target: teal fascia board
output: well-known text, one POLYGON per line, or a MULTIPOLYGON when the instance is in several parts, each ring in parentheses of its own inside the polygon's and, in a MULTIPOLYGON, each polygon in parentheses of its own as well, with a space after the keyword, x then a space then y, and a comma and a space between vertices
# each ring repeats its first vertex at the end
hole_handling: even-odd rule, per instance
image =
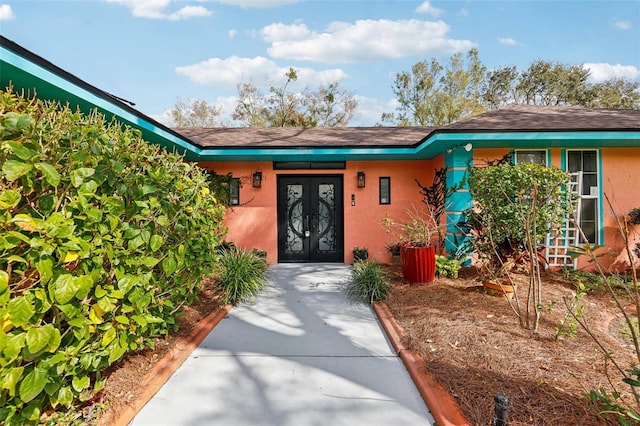
POLYGON ((76 106, 87 112, 95 107, 108 117, 115 117, 120 121, 142 131, 145 139, 163 146, 170 151, 176 151, 188 157, 192 157, 196 149, 188 140, 180 138, 158 127, 152 123, 85 89, 18 55, 2 46, 0 50, 0 60, 2 64, 2 87, 7 86, 12 76, 21 76, 22 87, 17 86, 18 81, 12 81, 16 89, 23 89, 31 92, 34 88, 40 98, 42 93, 49 94, 45 99, 56 100, 62 103, 69 102, 72 107, 76 106))

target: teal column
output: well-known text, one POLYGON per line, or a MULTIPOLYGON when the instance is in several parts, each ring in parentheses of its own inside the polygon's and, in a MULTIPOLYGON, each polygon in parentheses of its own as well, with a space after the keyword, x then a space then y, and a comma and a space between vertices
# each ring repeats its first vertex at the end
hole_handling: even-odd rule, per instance
POLYGON ((445 250, 448 255, 452 256, 456 256, 460 249, 464 244, 467 238, 459 228, 458 223, 464 221, 463 211, 473 206, 473 201, 469 191, 468 178, 468 173, 473 164, 473 151, 467 151, 461 146, 460 146, 444 154, 444 162, 447 169, 446 182, 447 190, 454 190, 447 197, 445 204, 446 227, 445 242, 445 250))

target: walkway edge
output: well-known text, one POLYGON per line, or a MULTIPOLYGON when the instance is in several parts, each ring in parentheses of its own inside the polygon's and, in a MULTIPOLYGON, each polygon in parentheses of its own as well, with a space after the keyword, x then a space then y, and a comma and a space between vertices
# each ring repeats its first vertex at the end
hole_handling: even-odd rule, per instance
POLYGON ((395 350, 402 360, 423 399, 428 407, 438 426, 458 426, 471 425, 470 421, 465 417, 454 398, 435 378, 427 369, 424 361, 418 353, 404 346, 403 340, 404 330, 396 321, 387 305, 382 302, 374 302, 372 307, 395 350))
POLYGON ((169 379, 172 375, 184 362, 218 323, 228 314, 233 305, 227 305, 203 318, 187 337, 177 339, 176 343, 172 349, 157 363, 146 373, 141 383, 142 393, 130 404, 120 410, 109 424, 111 426, 125 426, 129 424, 138 413, 169 379))

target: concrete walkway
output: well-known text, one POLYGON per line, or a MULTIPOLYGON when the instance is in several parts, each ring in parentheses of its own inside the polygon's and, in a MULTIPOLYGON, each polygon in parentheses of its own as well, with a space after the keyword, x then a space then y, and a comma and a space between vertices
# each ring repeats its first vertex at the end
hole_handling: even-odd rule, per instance
POLYGON ((256 304, 233 308, 228 318, 221 321, 169 380, 138 414, 131 424, 135 426, 152 425, 235 425, 311 426, 406 425, 434 425, 434 420, 400 359, 394 351, 368 305, 352 302, 345 296, 345 288, 349 280, 349 265, 335 264, 278 264, 269 268, 270 288, 259 297, 256 304))

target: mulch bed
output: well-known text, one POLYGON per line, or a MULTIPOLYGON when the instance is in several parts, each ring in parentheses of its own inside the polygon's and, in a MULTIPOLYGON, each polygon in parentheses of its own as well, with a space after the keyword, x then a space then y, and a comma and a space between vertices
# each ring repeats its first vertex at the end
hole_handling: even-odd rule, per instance
MULTIPOLYGON (((395 285, 386 302, 397 321, 404 328, 408 345, 422 356, 429 370, 455 397, 466 416, 476 425, 492 425, 494 409, 494 396, 505 394, 511 403, 509 425, 591 425, 618 424, 614 421, 605 421, 583 395, 592 389, 611 389, 606 371, 610 371, 622 391, 626 388, 591 338, 582 329, 578 329, 576 337, 556 337, 556 329, 564 318, 566 309, 562 298, 572 298, 573 285, 556 275, 549 274, 544 277, 543 295, 545 302, 538 333, 523 329, 508 302, 504 298, 486 295, 473 269, 463 270, 459 280, 439 278, 435 283, 421 286, 412 286, 403 281, 398 267, 389 267, 395 285)), ((617 329, 609 326, 619 313, 606 294, 591 294, 583 300, 591 329, 626 368, 634 362, 634 352, 617 329)), ((528 281, 527 276, 517 276, 519 292, 524 298, 528 281)))

